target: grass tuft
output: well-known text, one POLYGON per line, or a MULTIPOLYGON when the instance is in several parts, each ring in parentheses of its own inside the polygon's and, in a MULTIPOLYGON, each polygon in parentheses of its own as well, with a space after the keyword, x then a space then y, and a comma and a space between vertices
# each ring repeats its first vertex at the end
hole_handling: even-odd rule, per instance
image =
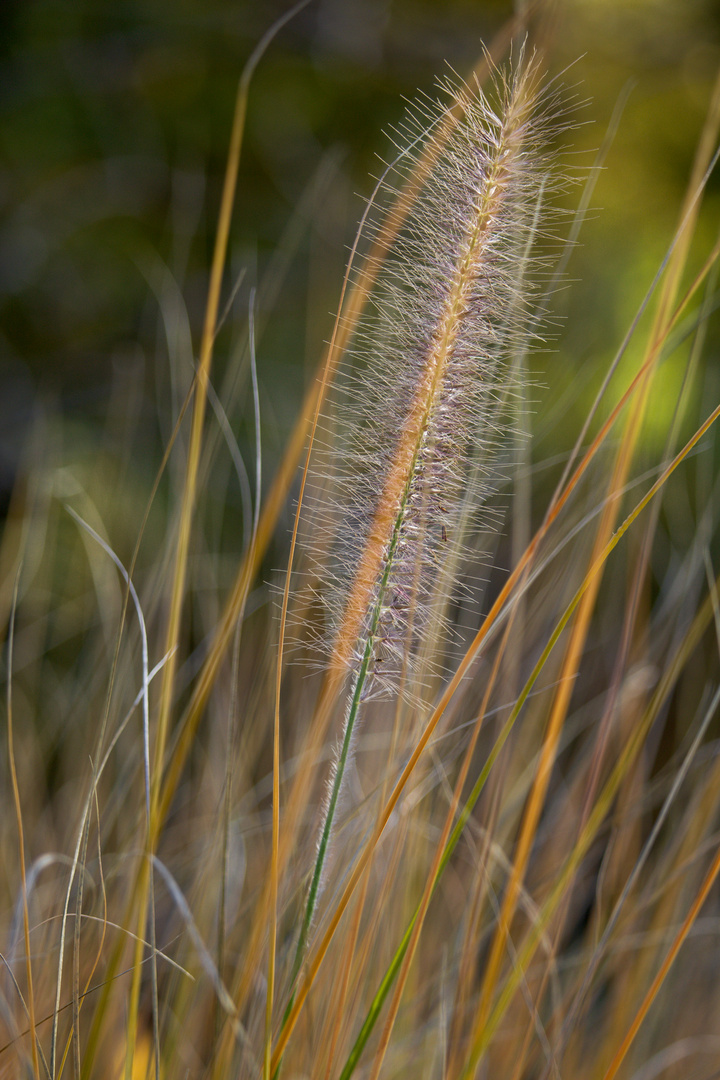
MULTIPOLYGON (((630 91, 623 93, 579 199, 566 143, 578 125, 576 101, 523 32, 540 3, 508 23, 465 79, 453 75, 408 110, 362 215, 339 292, 334 328, 263 498, 276 423, 266 406, 264 284, 245 266, 232 286, 227 265, 252 77, 266 50, 304 0, 265 34, 240 77, 197 362, 172 368, 174 410, 159 402, 164 450, 144 491, 127 459, 120 468, 108 447, 76 460, 47 435, 61 421, 40 421, 9 511, 0 553, 6 644, 7 761, 0 840, 6 870, 0 1008, 0 1076, 165 1078, 400 1077, 445 1080, 715 1076, 720 1066, 717 963, 720 647, 716 530, 720 503, 713 427, 720 414, 712 371, 720 241, 709 240, 720 129, 720 79, 714 87, 674 229, 613 356, 587 359, 588 386, 538 387, 551 346, 583 335, 560 317, 567 276, 630 91), (672 408, 667 407, 668 372, 681 372, 672 408)), ((175 282, 150 270, 169 341, 192 325, 175 282)))

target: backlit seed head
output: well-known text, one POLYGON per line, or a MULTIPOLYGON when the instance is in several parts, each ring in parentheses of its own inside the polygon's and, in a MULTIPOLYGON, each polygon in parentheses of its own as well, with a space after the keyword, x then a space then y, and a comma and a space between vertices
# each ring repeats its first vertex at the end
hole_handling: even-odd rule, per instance
POLYGON ((501 462, 516 407, 519 367, 515 359, 539 337, 536 303, 544 262, 533 253, 550 192, 561 184, 544 145, 550 116, 558 127, 557 91, 542 87, 537 64, 522 57, 509 76, 497 78, 491 100, 476 86, 447 82, 450 105, 416 107, 398 133, 398 144, 407 147, 385 181, 388 198, 423 174, 419 192, 384 264, 339 372, 314 453, 313 486, 306 506, 314 552, 313 585, 330 612, 323 640, 336 661, 355 669, 370 657, 363 697, 396 689, 405 672, 432 662, 425 648, 428 634, 444 627, 446 600, 454 594, 463 551, 472 531, 496 524, 487 502, 503 478, 501 462))

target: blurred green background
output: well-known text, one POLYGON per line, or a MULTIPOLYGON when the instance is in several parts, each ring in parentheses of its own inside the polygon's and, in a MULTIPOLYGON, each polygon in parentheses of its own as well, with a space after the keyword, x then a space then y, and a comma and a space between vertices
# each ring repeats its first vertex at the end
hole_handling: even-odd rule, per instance
MULTIPOLYGON (((237 78, 254 45, 288 4, 239 0, 6 0, 0 10, 0 489, 5 507, 37 406, 63 416, 68 445, 113 447, 146 486, 189 380, 200 328, 237 78)), ((447 67, 466 73, 514 9, 502 0, 313 0, 279 35, 262 62, 252 85, 224 301, 240 281, 219 340, 214 375, 243 450, 253 437, 245 376, 236 381, 251 288, 259 287, 259 362, 267 478, 271 473, 330 329, 348 246, 390 130, 403 117, 403 99, 430 92, 447 67)), ((537 361, 550 395, 537 391, 542 455, 567 447, 671 237, 720 61, 720 5, 710 0, 568 0, 546 6, 545 43, 552 72, 572 65, 562 79, 587 104, 571 137, 571 167, 588 168, 620 98, 628 97, 567 276, 572 285, 556 301, 564 320, 553 353, 537 361)), ((699 236, 707 251, 715 238, 719 182, 712 180, 699 236)), ((669 375, 667 415, 676 390, 669 375)))

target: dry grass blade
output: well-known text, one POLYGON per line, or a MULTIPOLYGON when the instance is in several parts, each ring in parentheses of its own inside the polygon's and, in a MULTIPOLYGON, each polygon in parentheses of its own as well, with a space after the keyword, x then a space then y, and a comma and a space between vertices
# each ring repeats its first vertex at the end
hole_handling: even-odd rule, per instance
POLYGON ((694 924, 720 871, 720 850, 715 856, 698 893, 671 947, 666 956, 624 1038, 602 1080, 612 1080, 616 1075, 651 1006, 663 984, 678 953, 694 924))
MULTIPOLYGON (((635 731, 631 735, 604 787, 596 799, 587 822, 559 874, 555 885, 519 952, 511 974, 499 993, 491 1013, 482 1029, 478 1033, 462 1074, 463 1079, 473 1075, 508 1009, 552 916, 557 909, 570 883, 609 811, 622 782, 642 749, 646 736, 662 704, 670 693, 688 657, 697 645, 713 614, 715 596, 709 596, 696 616, 691 627, 665 672, 635 731)), ((590 584, 598 566, 594 566, 563 615, 546 649, 546 653, 554 646, 580 600, 585 586, 590 584)), ((605 558, 659 489, 656 484, 616 532, 604 554, 605 558)), ((703 426, 702 433, 720 416, 719 406, 703 426)), ((685 454, 684 450, 669 469, 675 468, 685 454)), ((720 580, 714 584, 716 590, 720 580)))

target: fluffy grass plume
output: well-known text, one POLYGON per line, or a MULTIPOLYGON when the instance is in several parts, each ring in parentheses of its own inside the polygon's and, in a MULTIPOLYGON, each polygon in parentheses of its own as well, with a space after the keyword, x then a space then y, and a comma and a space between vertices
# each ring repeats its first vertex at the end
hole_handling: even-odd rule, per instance
MULTIPOLYGON (((332 335, 266 499, 262 503, 262 292, 249 283, 236 366, 218 391, 213 385, 227 246, 252 73, 273 35, 262 40, 240 82, 205 320, 191 379, 175 355, 176 404, 154 486, 138 510, 109 455, 87 465, 66 461, 40 423, 8 516, 0 558, 6 649, 7 752, 0 833, 4 863, 0 1076, 276 1078, 420 1077, 441 1080, 715 1076, 718 1069, 717 890, 720 775, 716 750, 720 625, 713 546, 719 504, 711 435, 720 405, 694 389, 716 306, 718 244, 696 247, 706 187, 716 165, 720 92, 712 98, 674 235, 598 389, 574 448, 548 463, 533 459, 527 359, 541 340, 612 133, 600 148, 574 223, 558 208, 569 188, 553 148, 572 124, 565 98, 530 47, 510 49, 515 19, 469 74, 442 87, 442 102, 416 107, 395 135, 395 156, 380 177, 353 246, 332 335), (283 506, 295 508, 279 619, 258 574, 283 506), (210 498, 217 477, 242 496, 243 553, 226 557, 210 498), (232 435, 235 384, 247 385, 251 464, 232 435), (663 412, 670 365, 683 368, 676 406, 663 412), (669 418, 652 458, 643 434, 661 413, 669 418), (691 543, 677 543, 693 514, 691 543), (67 653, 79 625, 82 649, 67 653)), ((182 306, 167 275, 150 270, 170 342, 182 340, 182 306)), ((561 401, 553 386, 531 392, 561 401)))
MULTIPOLYGON (((350 671, 348 699, 331 776, 317 858, 299 938, 296 969, 302 957, 315 908, 340 791, 364 701, 381 693, 394 695, 431 673, 451 627, 444 613, 456 594, 469 527, 490 523, 489 499, 499 486, 501 451, 508 446, 519 376, 518 360, 528 348, 535 323, 532 300, 537 279, 531 254, 542 206, 557 182, 549 172, 542 132, 551 105, 548 92, 540 104, 538 64, 521 56, 497 87, 493 106, 478 84, 447 87, 449 98, 459 114, 379 274, 368 304, 372 313, 358 324, 349 343, 350 370, 337 373, 338 403, 328 423, 329 448, 315 451, 327 483, 308 504, 305 548, 316 546, 314 591, 330 608, 330 664, 350 671)), ((399 164, 405 176, 416 172, 429 139, 447 116, 448 108, 420 114, 402 128, 399 164)))

